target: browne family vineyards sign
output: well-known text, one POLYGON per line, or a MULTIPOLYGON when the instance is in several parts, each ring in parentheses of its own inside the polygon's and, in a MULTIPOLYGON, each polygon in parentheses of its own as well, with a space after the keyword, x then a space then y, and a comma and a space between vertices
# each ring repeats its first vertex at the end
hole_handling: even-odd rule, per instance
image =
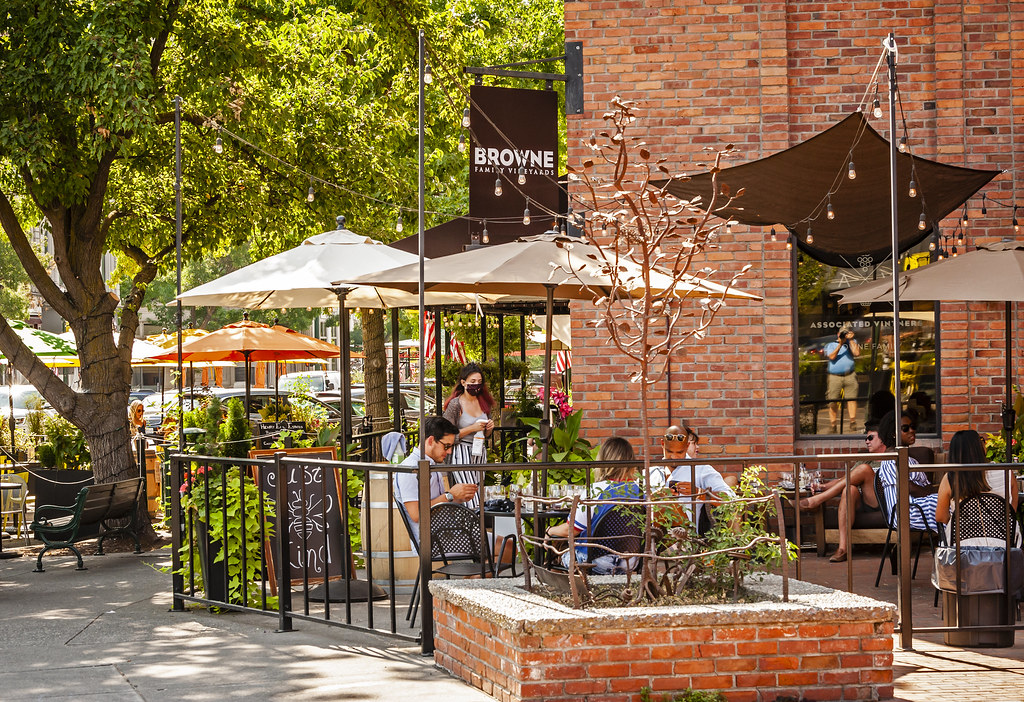
POLYGON ((481 236, 485 219, 491 243, 503 243, 525 235, 542 233, 555 225, 553 213, 558 211, 559 200, 558 177, 558 94, 551 90, 514 89, 476 85, 471 87, 470 136, 470 232, 475 237, 481 236), (527 208, 530 212, 530 224, 524 224, 524 214, 527 208))

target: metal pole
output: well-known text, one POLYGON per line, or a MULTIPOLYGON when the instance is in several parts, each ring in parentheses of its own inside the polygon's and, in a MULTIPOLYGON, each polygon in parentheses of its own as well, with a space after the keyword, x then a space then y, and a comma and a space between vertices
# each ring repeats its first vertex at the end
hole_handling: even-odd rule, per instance
MULTIPOLYGON (((896 111, 897 76, 896 71, 898 54, 894 33, 890 33, 884 44, 887 51, 887 61, 889 72, 889 92, 888 96, 889 118, 891 227, 892 256, 893 310, 894 378, 896 436, 896 448, 900 447, 902 443, 900 427, 901 417, 901 354, 899 300, 899 234, 897 210, 898 200, 897 166, 896 111)), ((901 483, 900 490, 906 490, 907 486, 901 483)))
POLYGON ((348 446, 352 438, 351 378, 349 318, 345 300, 350 289, 344 288, 335 289, 338 298, 339 312, 339 363, 340 405, 342 412, 342 434, 341 455, 344 462, 348 460, 348 446))
MULTIPOLYGON (((418 35, 418 251, 419 269, 418 308, 420 332, 419 337, 419 389, 421 398, 419 412, 419 445, 422 451, 424 444, 425 402, 425 352, 426 348, 425 331, 425 301, 424 290, 425 274, 424 270, 425 252, 425 227, 424 140, 424 90, 425 40, 423 30, 419 30, 418 35)), ((422 607, 427 611, 427 600, 429 596, 426 590, 426 582, 423 581, 422 607)), ((440 377, 435 381, 440 384, 440 377)), ((429 549, 427 553, 429 562, 429 549)))
MULTIPOLYGON (((393 426, 395 431, 402 431, 404 417, 401 408, 399 338, 399 328, 398 309, 391 309, 392 365, 392 397, 393 417, 393 426)), ((420 404, 423 400, 421 395, 420 404)))
POLYGON ((184 420, 182 348, 182 327, 183 313, 180 298, 182 291, 181 271, 182 267, 182 196, 181 135, 181 109, 182 99, 176 95, 175 102, 175 231, 176 255, 176 289, 178 298, 176 306, 177 349, 178 353, 177 365, 178 373, 178 452, 184 452, 184 420))
MULTIPOLYGON (((546 306, 545 310, 546 318, 546 336, 544 362, 544 393, 543 416, 541 422, 542 462, 547 463, 549 459, 549 446, 551 433, 550 412, 551 390, 551 359, 553 302, 554 286, 549 284, 546 287, 546 306)), ((545 495, 547 472, 544 468, 545 495)))

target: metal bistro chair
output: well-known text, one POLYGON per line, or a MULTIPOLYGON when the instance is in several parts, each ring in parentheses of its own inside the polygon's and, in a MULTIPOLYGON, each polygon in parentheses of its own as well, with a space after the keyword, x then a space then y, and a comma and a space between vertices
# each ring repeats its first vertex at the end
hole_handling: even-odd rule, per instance
POLYGON ((0 491, 0 525, 6 531, 9 515, 14 527, 14 536, 23 535, 25 540, 25 545, 30 544, 30 533, 28 529, 29 522, 27 516, 28 491, 26 481, 22 476, 14 474, 4 474, 2 478, 3 482, 20 485, 17 489, 0 491))
MULTIPOLYGON (((895 529, 895 517, 885 499, 884 488, 877 473, 874 478, 875 495, 886 522, 888 529, 876 577, 875 587, 879 587, 883 566, 888 555, 891 562, 892 575, 897 573, 896 557, 897 553, 897 545, 892 539, 895 529)), ((915 550, 912 574, 912 579, 916 578, 916 573, 924 535, 927 534, 934 553, 935 545, 932 529, 923 530, 911 528, 911 532, 916 532, 918 536, 915 550)), ((923 509, 912 501, 909 506, 911 511, 916 509, 920 514, 923 522, 928 525, 929 521, 923 509)))
MULTIPOLYGON (((610 554, 602 547, 593 547, 595 543, 620 553, 641 553, 644 545, 644 507, 640 505, 616 505, 606 511, 595 521, 591 536, 584 539, 591 542, 588 551, 588 562, 592 562, 601 556, 610 554)), ((641 561, 639 557, 629 570, 637 571, 641 561)))

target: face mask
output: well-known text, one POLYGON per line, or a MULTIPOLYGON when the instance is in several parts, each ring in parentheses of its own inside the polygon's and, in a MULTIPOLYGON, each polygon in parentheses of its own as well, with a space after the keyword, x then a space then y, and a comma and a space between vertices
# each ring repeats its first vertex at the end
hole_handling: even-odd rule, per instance
POLYGON ((467 393, 472 396, 476 397, 481 393, 482 389, 482 385, 478 384, 474 384, 470 385, 466 385, 465 388, 467 393))

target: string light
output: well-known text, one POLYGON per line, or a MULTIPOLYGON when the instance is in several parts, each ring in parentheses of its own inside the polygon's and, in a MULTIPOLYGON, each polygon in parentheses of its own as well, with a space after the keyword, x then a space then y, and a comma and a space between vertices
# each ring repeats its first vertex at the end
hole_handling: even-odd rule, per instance
POLYGON ((790 237, 787 237, 786 245, 786 249, 789 251, 793 250, 792 249, 792 236, 788 236, 790 237))
POLYGON ((941 261, 944 260, 945 256, 944 255, 944 250, 940 249, 937 256, 937 260, 941 261))
POLYGON ((401 213, 399 213, 396 223, 395 228, 396 232, 402 232, 404 228, 403 220, 402 219, 401 213))
POLYGON ((500 197, 503 193, 502 185, 500 176, 495 180, 494 193, 495 197, 500 197))
POLYGON ((963 213, 961 219, 962 224, 964 227, 968 226, 969 220, 969 216, 967 206, 965 203, 963 210, 963 213))
POLYGON ((876 97, 873 102, 873 114, 875 118, 881 118, 883 115, 879 99, 876 97))
POLYGON ((523 217, 522 221, 523 225, 529 225, 531 222, 531 218, 529 206, 529 198, 527 198, 527 202, 526 207, 524 210, 523 217))
POLYGON ((909 185, 908 193, 909 197, 913 198, 917 196, 917 192, 916 181, 912 178, 909 185))
POLYGON ((906 153, 907 149, 907 140, 906 136, 902 136, 899 140, 898 145, 898 151, 901 153, 906 153))
POLYGON ((489 244, 490 238, 489 240, 489 235, 487 227, 487 222, 485 218, 483 221, 482 237, 481 238, 483 244, 489 244))
POLYGON ((423 82, 428 85, 432 83, 433 79, 432 73, 429 65, 426 59, 426 56, 424 56, 423 73, 423 82))
POLYGON ((930 240, 929 245, 929 251, 935 251, 936 249, 936 242, 934 237, 930 240))
POLYGON ((458 144, 458 149, 460 153, 464 153, 466 150, 466 141, 464 133, 460 133, 458 144))
POLYGON ((983 216, 987 215, 986 202, 986 197, 983 193, 983 197, 981 209, 981 215, 983 216))
POLYGON ((810 224, 808 224, 806 235, 806 242, 809 244, 813 244, 814 239, 812 231, 812 228, 810 224))
POLYGON ((471 123, 470 118, 470 110, 468 107, 464 109, 463 114, 461 122, 461 126, 464 128, 469 128, 471 123))
POLYGON ((1013 209, 1013 214, 1012 223, 1015 233, 1019 233, 1019 224, 1017 216, 1017 206, 1014 202, 1013 209))
POLYGON ((827 219, 834 220, 835 216, 834 212, 833 207, 830 200, 827 205, 827 219))
POLYGON ((957 257, 958 253, 957 245, 953 245, 951 250, 952 256, 953 257, 957 257))
POLYGON ((961 230, 961 232, 958 232, 957 239, 957 244, 962 246, 964 243, 964 234, 961 230))
POLYGON ((774 227, 772 227, 770 233, 770 238, 773 243, 777 242, 777 238, 776 231, 774 227))
POLYGON ((315 193, 314 188, 311 181, 307 194, 306 200, 310 203, 314 202, 315 198, 315 193))
POLYGON ((851 180, 855 179, 857 176, 855 168, 854 163, 851 158, 849 162, 848 173, 848 178, 851 180))
POLYGON ((215 142, 212 148, 215 153, 219 154, 223 153, 224 148, 222 139, 219 133, 215 140, 215 142))
POLYGON ((919 217, 918 228, 919 230, 924 231, 927 227, 926 216, 924 212, 922 212, 919 217))
POLYGON ((517 183, 521 186, 526 184, 526 178, 525 169, 521 166, 518 171, 518 176, 517 183))

